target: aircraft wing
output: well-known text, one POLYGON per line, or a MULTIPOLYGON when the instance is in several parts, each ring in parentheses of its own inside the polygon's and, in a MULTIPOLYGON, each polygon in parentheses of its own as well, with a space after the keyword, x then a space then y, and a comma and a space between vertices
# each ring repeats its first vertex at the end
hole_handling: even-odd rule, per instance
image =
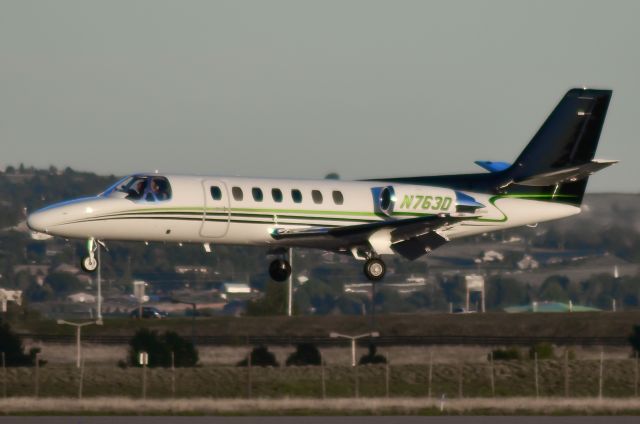
POLYGON ((378 252, 387 248, 391 249, 390 253, 394 252, 412 260, 418 258, 445 243, 449 240, 436 231, 452 225, 464 220, 475 219, 477 215, 464 214, 452 215, 448 213, 414 218, 381 221, 373 223, 334 227, 321 227, 298 229, 275 228, 271 232, 271 236, 276 240, 286 240, 309 245, 313 243, 320 245, 340 246, 344 248, 351 248, 370 244, 378 252), (382 244, 386 245, 379 249, 382 244))

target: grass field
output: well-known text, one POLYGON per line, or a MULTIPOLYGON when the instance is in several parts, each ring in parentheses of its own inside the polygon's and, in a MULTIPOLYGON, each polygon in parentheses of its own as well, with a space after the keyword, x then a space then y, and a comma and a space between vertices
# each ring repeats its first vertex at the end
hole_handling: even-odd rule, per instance
MULTIPOLYGON (((147 369, 147 398, 194 398, 201 397, 224 398, 284 398, 323 398, 322 367, 255 367, 251 369, 231 366, 204 366, 193 368, 176 369, 174 375, 170 369, 147 369)), ((324 397, 387 397, 425 397, 429 395, 429 386, 433 397, 460 398, 492 397, 490 364, 485 363, 437 363, 433 365, 431 383, 429 385, 429 365, 390 365, 387 384, 387 370, 385 366, 328 366, 324 368, 324 397)), ((84 370, 83 393, 85 397, 117 396, 140 397, 142 393, 142 368, 121 368, 111 365, 88 364, 84 370)), ((495 397, 531 397, 536 395, 534 362, 529 360, 495 362, 495 397)), ((39 395, 43 397, 74 397, 78 395, 80 372, 72 365, 49 365, 40 368, 37 381, 39 395)), ((603 368, 603 396, 621 398, 633 396, 637 393, 636 361, 631 359, 619 360, 605 360, 603 368)), ((569 397, 598 397, 600 364, 599 360, 574 360, 569 362, 569 397)), ((540 360, 538 368, 538 394, 542 397, 563 397, 565 393, 564 366, 561 360, 540 360)), ((0 372, 0 384, 5 384, 8 397, 34 396, 36 388, 36 370, 32 368, 7 368, 5 381, 0 372)))
POLYGON ((479 399, 475 398, 446 400, 419 398, 377 398, 359 399, 335 398, 322 400, 305 398, 291 399, 215 399, 207 398, 156 400, 142 400, 123 397, 108 397, 77 400, 69 398, 20 398, 0 399, 0 413, 7 415, 228 415, 496 415, 640 415, 640 399, 611 399, 573 398, 559 399, 539 398, 479 399))

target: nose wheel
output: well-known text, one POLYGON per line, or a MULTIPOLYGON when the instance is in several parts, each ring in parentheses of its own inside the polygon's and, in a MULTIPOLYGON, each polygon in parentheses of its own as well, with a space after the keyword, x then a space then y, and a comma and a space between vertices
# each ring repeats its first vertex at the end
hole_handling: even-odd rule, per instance
POLYGON ((98 248, 98 244, 96 242, 94 238, 87 240, 87 247, 88 255, 82 258, 80 265, 83 271, 91 273, 96 271, 99 264, 97 258, 95 257, 95 253, 98 248))
POLYGON ((382 280, 386 272, 386 266, 384 262, 380 259, 374 257, 366 260, 364 268, 364 274, 369 280, 374 282, 382 280))
POLYGON ((276 281, 281 282, 286 280, 290 276, 292 271, 290 263, 286 260, 282 259, 277 259, 272 261, 269 267, 269 273, 271 278, 276 281))
POLYGON ((81 268, 86 272, 93 272, 97 269, 98 265, 98 262, 96 258, 91 256, 87 256, 81 259, 81 268))

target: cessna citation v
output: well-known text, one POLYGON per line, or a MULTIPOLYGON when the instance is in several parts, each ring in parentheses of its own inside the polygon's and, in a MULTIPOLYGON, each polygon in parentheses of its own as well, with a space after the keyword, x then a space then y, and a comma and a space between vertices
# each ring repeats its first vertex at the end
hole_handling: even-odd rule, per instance
POLYGON ((454 239, 578 214, 589 175, 617 162, 593 159, 612 93, 608 90, 572 89, 563 98, 513 164, 485 161, 475 162, 489 172, 470 174, 377 179, 354 181, 278 179, 142 174, 127 176, 96 196, 55 204, 28 215, 28 226, 34 231, 57 237, 88 239, 86 256, 81 262, 84 271, 94 271, 98 265, 95 253, 99 244, 113 240, 201 243, 208 252, 213 244, 256 245, 269 247, 278 257, 268 267, 273 280, 284 281, 292 272, 286 253, 290 247, 315 248, 352 255, 355 259, 364 261, 364 274, 372 281, 382 280, 386 270, 384 255, 398 254, 410 260, 416 259, 454 239))

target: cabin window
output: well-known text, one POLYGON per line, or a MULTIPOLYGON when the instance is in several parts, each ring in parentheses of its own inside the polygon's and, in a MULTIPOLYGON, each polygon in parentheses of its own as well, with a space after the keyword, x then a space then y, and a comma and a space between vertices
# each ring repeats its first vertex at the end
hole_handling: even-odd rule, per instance
POLYGON ((343 194, 339 191, 333 191, 332 194, 333 200, 336 205, 341 205, 344 203, 344 199, 343 194))
POLYGON ((323 202, 323 198, 322 193, 318 190, 312 190, 312 198, 315 204, 320 204, 323 202))
POLYGON ((222 192, 219 186, 212 186, 210 189, 211 196, 213 200, 221 200, 222 198, 222 192))
POLYGON ((235 201, 242 201, 243 199, 243 192, 241 188, 236 186, 232 188, 232 194, 235 201))
POLYGON ((256 187, 252 188, 252 193, 253 199, 257 202, 262 202, 263 200, 263 193, 261 189, 256 187))
POLYGON ((292 189, 291 191, 291 195, 294 202, 297 203, 301 203, 302 201, 302 194, 300 190, 296 189, 292 189))
POLYGON ((272 193, 272 197, 275 202, 279 203, 283 201, 283 195, 281 190, 277 188, 273 188, 271 192, 272 193))

